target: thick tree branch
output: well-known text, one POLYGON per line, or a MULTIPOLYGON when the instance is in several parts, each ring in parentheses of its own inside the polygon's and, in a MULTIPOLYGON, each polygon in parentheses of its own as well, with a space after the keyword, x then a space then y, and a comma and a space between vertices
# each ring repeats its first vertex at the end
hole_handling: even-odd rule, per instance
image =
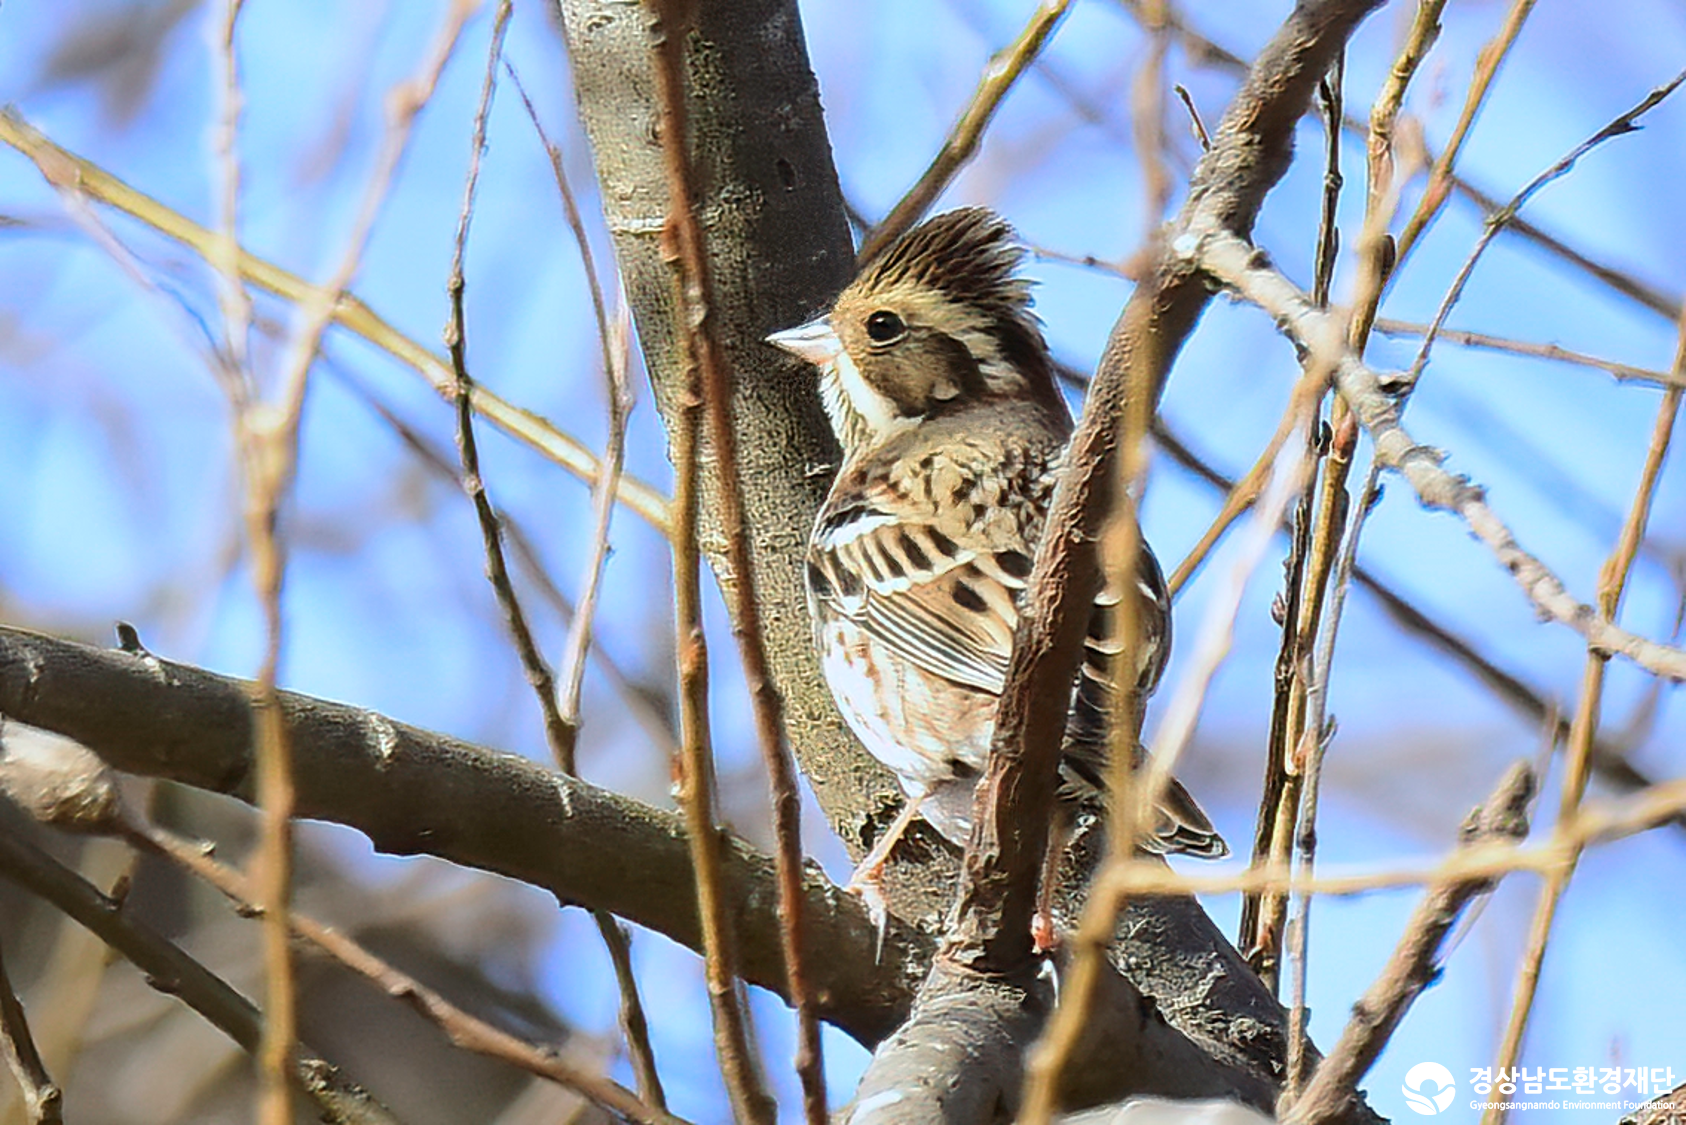
MULTIPOLYGON (((374 712, 284 692, 280 697, 295 749, 300 814, 357 828, 385 852, 435 856, 544 887, 561 899, 608 910, 699 949, 692 870, 679 817, 554 773, 529 761, 400 724, 374 712)), ((1129 970, 1102 1016, 1134 1031, 1093 1038, 1073 1070, 1074 1101, 1119 1097, 1121 1077, 1134 1088, 1175 1096, 1240 1096, 1259 1105, 1269 1101, 1271 1067, 1281 1056, 1281 1013, 1193 899, 1172 897, 1131 903, 1120 922, 1114 963, 1129 970), (1177 1060, 1162 1070, 1154 1060, 1177 1060)), ((147 653, 104 650, 0 625, 0 715, 75 738, 117 768, 250 799, 249 697, 243 681, 160 660, 147 653)), ((871 1045, 905 1020, 933 949, 929 937, 893 916, 881 957, 875 930, 858 901, 813 875, 805 883, 806 936, 813 955, 812 981, 821 1017, 871 1045)), ((749 980, 777 992, 784 985, 773 861, 729 837, 723 857, 726 894, 740 906, 741 969, 749 980)), ((1057 914, 1064 924, 1081 908, 1081 871, 1092 868, 1095 842, 1083 833, 1066 864, 1057 914)))
MULTIPOLYGON (((851 1125, 938 1123, 957 1125, 1003 1119, 1018 1107, 1025 1057, 1044 1024, 1054 998, 1053 978, 1028 961, 1006 976, 982 974, 939 956, 921 989, 911 1018, 877 1049, 842 1120, 851 1125)), ((1078 1105, 1142 1094, 1171 1098, 1217 1098, 1268 1108, 1275 1097, 1275 1084, 1258 1069, 1172 1027, 1157 1004, 1124 975, 1107 973, 1060 1093, 1064 1101, 1078 1105)))
MULTIPOLYGON (((1055 779, 1054 761, 1061 743, 1088 614, 1071 608, 1087 606, 1100 578, 1094 544, 1111 505, 1118 437, 1133 374, 1144 364, 1155 392, 1212 294, 1201 272, 1174 256, 1166 256, 1132 295, 1110 336, 1068 455, 1068 469, 1055 495, 1018 628, 967 863, 956 941, 999 965, 1011 956, 1029 956, 1028 927, 1055 779), (1011 948, 993 949, 997 936, 1011 948)), ((1173 241, 1195 225, 1249 232, 1265 195, 1286 170, 1291 159, 1293 132, 1312 91, 1353 28, 1380 0, 1328 0, 1301 4, 1258 59, 1191 180, 1190 196, 1169 233, 1173 241)))
MULTIPOLYGON (((809 373, 784 364, 759 343, 765 332, 799 322, 831 299, 852 273, 846 226, 793 3, 764 0, 738 5, 703 5, 688 45, 692 163, 701 175, 697 212, 703 218, 723 344, 739 378, 733 401, 754 550, 773 678, 788 700, 788 735, 828 817, 852 849, 862 848, 901 799, 892 781, 842 730, 817 670, 800 590, 800 566, 809 525, 836 456, 809 373)), ((670 273, 658 243, 669 208, 653 126, 656 102, 644 21, 636 8, 593 0, 561 0, 581 108, 594 146, 606 210, 659 402, 671 432, 680 402, 683 369, 673 331, 670 273)), ((1280 1057, 1282 1013, 1191 899, 1132 903, 1109 957, 1209 1059, 1247 1071, 1265 1088, 1280 1057)), ((951 852, 939 845, 898 849, 887 887, 893 914, 932 927, 949 904, 955 869, 951 852)), ((1286 165, 1289 152, 1237 139, 1196 185, 1202 205, 1226 216, 1255 208, 1264 186, 1234 190, 1267 168, 1271 179, 1286 165)), ((1275 73, 1253 93, 1238 139, 1254 128, 1285 138, 1299 112, 1268 87, 1282 78, 1275 73)), ((1149 320, 1174 319, 1185 334, 1207 297, 1196 271, 1177 280, 1169 308, 1148 308, 1149 320)), ((1291 36, 1315 53, 1337 20, 1326 3, 1305 9, 1291 24, 1291 36)), ((736 580, 717 528, 705 525, 703 546, 724 586, 736 580)), ((1092 855, 1064 884, 1076 888, 1060 908, 1075 918, 1092 855)))
MULTIPOLYGON (((367 835, 379 850, 395 854, 428 854, 544 887, 561 899, 604 909, 700 949, 692 871, 680 818, 528 762, 396 722, 373 712, 283 691, 282 709, 296 752, 299 815, 345 824, 367 835)), ((118 769, 251 799, 250 705, 247 682, 136 653, 106 650, 0 626, 0 714, 75 738, 118 769)), ((876 1042, 904 1019, 930 950, 929 938, 892 919, 880 964, 875 929, 860 904, 815 874, 805 881, 807 937, 814 955, 813 983, 821 1016, 867 1043, 876 1042)), ((784 983, 773 862, 729 836, 723 856, 726 893, 740 908, 741 968, 747 979, 779 993, 784 983)))

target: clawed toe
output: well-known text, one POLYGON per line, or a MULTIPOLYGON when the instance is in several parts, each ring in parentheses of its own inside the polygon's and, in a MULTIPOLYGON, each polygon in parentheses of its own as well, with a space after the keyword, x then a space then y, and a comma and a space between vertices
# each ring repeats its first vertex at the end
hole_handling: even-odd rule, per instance
POLYGON ((883 893, 878 872, 866 873, 858 872, 844 888, 845 892, 858 897, 862 902, 875 928, 877 937, 875 959, 881 961, 887 929, 888 915, 887 901, 883 893))

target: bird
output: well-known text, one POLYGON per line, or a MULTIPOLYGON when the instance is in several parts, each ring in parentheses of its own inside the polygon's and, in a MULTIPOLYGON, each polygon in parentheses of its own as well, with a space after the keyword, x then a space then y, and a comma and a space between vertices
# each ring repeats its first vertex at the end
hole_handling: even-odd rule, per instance
MULTIPOLYGON (((939 214, 907 232, 864 266, 823 316, 767 337, 768 342, 818 367, 820 400, 842 450, 842 462, 811 531, 803 574, 823 677, 847 725, 868 752, 894 773, 907 799, 848 881, 882 920, 881 876, 892 850, 917 815, 960 848, 970 834, 974 791, 985 767, 1027 578, 1073 427, 1021 266, 1026 252, 1008 222, 986 207, 966 207, 939 214)), ((1108 708, 1123 644, 1115 634, 1119 590, 1107 587, 1095 599, 1060 765, 1062 807, 1101 807, 1106 770, 1108 708)), ((1143 698, 1158 684, 1170 649, 1170 599, 1159 565, 1144 541, 1138 571, 1136 682, 1143 698)), ((1173 779, 1162 797, 1143 850, 1222 857, 1228 847, 1194 799, 1173 779)))

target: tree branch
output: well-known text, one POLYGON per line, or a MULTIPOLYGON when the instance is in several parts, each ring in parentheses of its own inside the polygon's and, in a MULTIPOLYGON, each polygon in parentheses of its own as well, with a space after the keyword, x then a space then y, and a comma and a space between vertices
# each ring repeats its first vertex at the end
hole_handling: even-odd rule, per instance
POLYGON ((4 953, 0 950, 0 1053, 4 1054, 17 1084, 22 1092, 25 1110, 32 1125, 63 1125, 62 1091, 52 1080, 31 1036, 25 1012, 6 971, 4 953))
MULTIPOLYGON (((1385 390, 1381 376, 1344 348, 1333 368, 1334 381, 1373 440, 1379 462, 1404 476, 1425 506, 1459 514, 1477 538, 1486 543, 1542 615, 1572 628, 1595 650, 1624 656, 1652 673, 1675 680, 1686 679, 1686 650, 1640 637, 1603 618, 1593 606, 1577 601, 1543 562, 1525 550, 1487 502, 1483 488, 1442 468, 1443 454, 1416 442, 1400 421, 1394 399, 1385 390)), ((1314 307, 1304 294, 1270 264, 1267 258, 1235 233, 1211 226, 1195 229, 1175 249, 1186 261, 1198 262, 1215 277, 1273 316, 1283 331, 1304 347, 1327 337, 1328 313, 1314 307)))
MULTIPOLYGON (((1317 1070, 1302 1096, 1282 1119, 1288 1125, 1320 1125, 1345 1115, 1356 1097, 1356 1083, 1371 1066, 1415 998, 1436 978, 1439 952, 1450 931, 1472 900, 1494 887, 1493 877, 1453 876, 1432 887, 1417 908, 1393 956, 1364 997, 1353 1006, 1353 1015, 1339 1041, 1317 1070)), ((1460 849, 1496 841, 1517 841, 1528 833, 1527 809, 1535 791, 1535 780, 1525 765, 1519 764, 1508 770, 1485 803, 1472 812, 1460 832, 1460 849)))
MULTIPOLYGON (((282 691, 281 709, 295 747, 299 815, 343 824, 364 833, 379 850, 394 854, 427 854, 543 887, 563 901, 596 906, 655 930, 694 950, 701 947, 684 829, 676 815, 556 774, 531 762, 395 722, 375 712, 282 691)), ((121 771, 170 779, 251 801, 250 704, 246 682, 138 653, 109 651, 0 625, 0 714, 77 739, 121 771)), ((931 947, 928 937, 892 918, 880 963, 875 928, 858 902, 815 874, 804 883, 807 936, 814 957, 813 983, 821 1016, 862 1041, 875 1043, 904 1019, 931 947)), ((772 861, 729 836, 723 854, 726 895, 740 906, 741 968, 747 980, 779 993, 784 982, 772 861)))
MULTIPOLYGON (((159 989, 174 995, 254 1056, 264 1035, 265 1017, 251 1001, 163 936, 124 911, 121 901, 111 898, 38 847, 11 832, 0 832, 0 874, 54 905, 130 961, 159 989)), ((398 1125, 390 1112, 298 1041, 291 1041, 283 1070, 288 1081, 309 1097, 324 1119, 337 1125, 398 1125)), ((250 721, 243 728, 250 734, 250 721)))

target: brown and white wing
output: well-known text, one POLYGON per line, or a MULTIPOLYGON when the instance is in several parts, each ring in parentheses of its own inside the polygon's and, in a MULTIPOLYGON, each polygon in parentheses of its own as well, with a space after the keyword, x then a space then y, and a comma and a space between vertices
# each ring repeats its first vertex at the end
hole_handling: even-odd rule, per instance
MULTIPOLYGON (((1107 733, 1112 696, 1121 671, 1117 666, 1126 646, 1122 633, 1119 607, 1124 592, 1114 583, 1098 594, 1086 641, 1085 658, 1076 690, 1062 773, 1070 788, 1095 795, 1104 792, 1107 754, 1107 733)), ((1143 701, 1157 687, 1169 655, 1171 638, 1170 594, 1153 552, 1143 547, 1136 575, 1137 642, 1134 676, 1143 701)), ((1142 844, 1147 850, 1220 858, 1228 854, 1228 847, 1192 796, 1173 778, 1160 798, 1154 834, 1142 844)))
POLYGON ((923 516, 896 511, 893 498, 887 496, 831 508, 817 529, 809 554, 807 578, 810 599, 821 612, 847 617, 901 659, 935 676, 996 696, 1002 691, 1018 616, 1016 600, 1030 569, 1030 556, 1019 549, 994 550, 979 538, 946 534, 923 516))

